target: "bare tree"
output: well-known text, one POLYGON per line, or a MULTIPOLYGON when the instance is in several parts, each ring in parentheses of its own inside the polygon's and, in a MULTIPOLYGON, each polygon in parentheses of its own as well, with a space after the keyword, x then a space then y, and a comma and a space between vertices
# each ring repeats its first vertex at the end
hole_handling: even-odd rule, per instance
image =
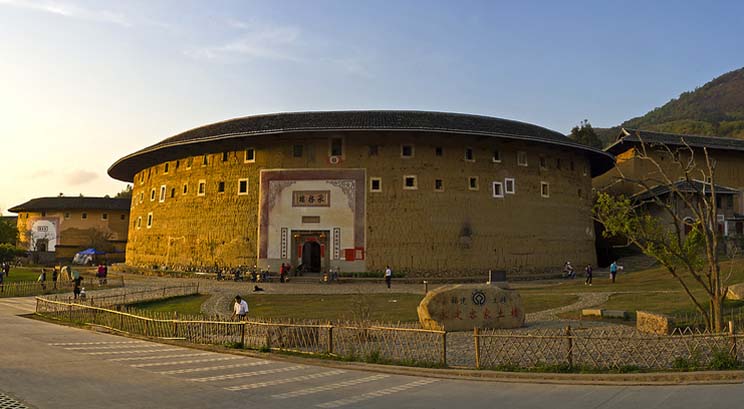
POLYGON ((625 238, 629 244, 637 246, 642 252, 658 261, 680 285, 697 310, 703 315, 708 329, 722 331, 723 321, 722 307, 728 288, 725 283, 728 277, 722 277, 720 245, 721 236, 718 230, 719 200, 716 183, 716 162, 705 147, 701 149, 702 157, 699 162, 695 151, 682 139, 682 146, 674 148, 662 144, 648 145, 642 140, 635 157, 643 163, 649 163, 654 171, 650 176, 636 178, 625 175, 619 167, 618 183, 630 183, 642 189, 641 193, 630 197, 617 197, 604 192, 599 192, 594 209, 595 219, 605 226, 605 236, 616 236, 625 238))

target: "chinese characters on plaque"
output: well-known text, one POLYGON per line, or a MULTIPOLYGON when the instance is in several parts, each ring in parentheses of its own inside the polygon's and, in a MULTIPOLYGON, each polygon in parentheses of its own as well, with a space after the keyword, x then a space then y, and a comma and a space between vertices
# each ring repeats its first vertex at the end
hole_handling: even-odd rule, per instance
POLYGON ((330 207, 330 193, 329 189, 324 191, 292 191, 292 207, 330 207))

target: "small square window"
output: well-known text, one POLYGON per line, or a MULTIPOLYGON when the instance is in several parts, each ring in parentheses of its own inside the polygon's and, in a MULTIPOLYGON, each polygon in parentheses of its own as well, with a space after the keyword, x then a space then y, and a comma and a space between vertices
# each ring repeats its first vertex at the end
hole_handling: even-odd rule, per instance
POLYGON ((239 179, 238 183, 239 187, 238 192, 239 195, 244 195, 248 193, 248 179, 239 179))
POLYGON ((502 198, 504 197, 504 193, 503 186, 501 182, 493 182, 492 185, 492 196, 495 198, 502 198))
POLYGON ((495 163, 500 163, 501 161, 501 155, 499 150, 498 149, 494 149, 492 153, 492 162, 495 163))
POLYGON ((218 190, 217 188, 218 193, 224 193, 225 189, 225 183, 224 181, 220 181, 219 183, 218 181, 218 190))
POLYGON ((550 193, 549 190, 549 183, 547 182, 541 182, 541 196, 545 198, 548 198, 550 193))
POLYGON ((137 219, 136 226, 137 229, 140 229, 142 224, 142 217, 138 217, 137 219))
POLYGON ((46 211, 42 211, 41 214, 42 217, 46 217, 46 211))
POLYGON ((255 162, 255 149, 253 148, 246 148, 244 154, 244 162, 247 163, 251 162, 255 162))
POLYGON ((439 192, 443 192, 444 190, 443 179, 435 179, 434 188, 435 191, 439 192))
POLYGON ((172 188, 170 192, 170 197, 173 198, 174 198, 175 194, 175 188, 172 188))
POLYGON ((381 192, 382 190, 382 179, 378 177, 373 177, 375 178, 370 178, 370 191, 373 192, 381 192))
POLYGON ((329 149, 330 156, 343 156, 343 139, 341 138, 335 137, 337 138, 330 138, 330 151, 329 149))
POLYGON ((504 182, 504 190, 506 194, 515 194, 515 179, 511 178, 506 178, 504 182))
POLYGON ((159 202, 164 202, 166 198, 166 186, 164 185, 163 184, 160 188, 159 202))
POLYGON ((583 168, 583 176, 585 176, 589 175, 590 171, 589 165, 585 165, 583 168))
POLYGON ((300 144, 296 144, 294 145, 293 146, 293 157, 298 158, 299 158, 303 157, 304 149, 304 145, 300 144))
POLYGON ((469 148, 465 148, 465 157, 464 157, 466 161, 475 161, 474 157, 474 153, 473 148, 467 147, 469 148))
POLYGON ((404 176, 404 183, 403 188, 406 190, 413 190, 417 189, 417 177, 413 175, 406 175, 408 176, 404 176))
POLYGON ((71 214, 69 213, 71 212, 65 212, 64 215, 64 219, 70 219, 71 214))
POLYGON ((208 164, 208 155, 204 154, 206 155, 203 155, 202 164, 202 166, 207 166, 208 164))
POLYGON ((177 160, 175 163, 175 168, 178 169, 180 164, 180 160, 177 160))
POLYGON ((526 152, 522 151, 518 151, 520 152, 517 152, 517 162, 518 166, 528 166, 527 156, 526 152))
POLYGON ((81 215, 81 219, 85 220, 85 218, 86 220, 88 216, 86 212, 83 212, 81 215))
POLYGON ((102 213, 101 216, 101 220, 105 220, 104 221, 108 220, 108 214, 106 213, 102 213))
POLYGON ((371 156, 378 156, 379 152, 379 145, 369 145, 369 151, 368 155, 371 156))
POLYGON ((470 190, 474 190, 474 191, 479 189, 478 177, 476 176, 472 176, 468 178, 468 189, 470 190))
POLYGON ((183 190, 182 194, 184 194, 184 195, 188 193, 188 185, 186 182, 183 186, 183 190))
POLYGON ((186 161, 186 166, 185 166, 187 170, 192 168, 193 161, 193 157, 188 157, 186 161))
POLYGON ((442 155, 443 157, 443 148, 441 147, 435 147, 435 156, 441 157, 442 155))
POLYGON ((122 220, 122 221, 126 219, 126 214, 121 214, 120 216, 120 220, 122 220))
POLYGON ((222 155, 222 161, 224 162, 228 161, 229 157, 229 153, 227 152, 223 152, 222 155))
POLYGON ((153 215, 151 211, 147 216, 147 226, 146 226, 148 229, 152 227, 153 221, 153 215))
POLYGON ((204 196, 206 193, 206 181, 204 180, 200 180, 198 183, 198 188, 197 195, 200 196, 204 196))
POLYGON ((414 155, 414 149, 413 145, 407 144, 405 145, 401 145, 401 157, 404 158, 412 158, 414 155))
POLYGON ((545 157, 541 156, 539 158, 539 167, 542 169, 547 169, 547 161, 545 157))
POLYGON ((169 171, 169 163, 166 162, 164 165, 164 174, 167 174, 169 171))

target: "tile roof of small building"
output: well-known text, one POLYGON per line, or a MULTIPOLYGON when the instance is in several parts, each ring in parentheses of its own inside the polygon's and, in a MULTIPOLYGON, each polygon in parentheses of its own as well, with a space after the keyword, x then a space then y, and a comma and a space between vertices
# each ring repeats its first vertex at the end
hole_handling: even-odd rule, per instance
POLYGON ((74 210, 96 210, 129 211, 131 199, 127 198, 89 197, 68 197, 60 196, 58 197, 45 197, 32 199, 22 204, 13 207, 7 210, 14 213, 33 211, 74 210))
MULTIPOLYGON (((695 180, 691 181, 682 180, 676 182, 671 185, 664 184, 653 187, 643 192, 641 192, 633 196, 633 200, 638 201, 644 201, 656 197, 660 197, 670 193, 674 190, 684 193, 705 193, 709 194, 711 191, 711 184, 704 182, 695 180)), ((716 194, 729 195, 734 195, 740 193, 735 189, 718 185, 714 185, 714 187, 716 194)))
POLYGON ((614 158, 607 153, 573 141, 562 134, 539 126, 517 121, 477 115, 454 113, 419 111, 374 110, 370 111, 319 111, 278 113, 243 117, 202 126, 176 135, 119 159, 108 170, 109 175, 120 180, 131 181, 138 170, 166 161, 183 157, 189 146, 252 136, 268 135, 297 132, 386 130, 391 131, 416 131, 489 136, 524 140, 559 145, 584 151, 591 157, 593 175, 602 173, 614 165, 614 158))
POLYGON ((671 147, 685 146, 686 144, 693 148, 705 148, 721 150, 729 150, 744 151, 744 140, 731 138, 694 135, 676 134, 642 130, 622 128, 621 133, 613 144, 604 149, 604 151, 617 155, 626 151, 631 147, 639 145, 642 142, 648 146, 659 145, 665 145, 671 147))

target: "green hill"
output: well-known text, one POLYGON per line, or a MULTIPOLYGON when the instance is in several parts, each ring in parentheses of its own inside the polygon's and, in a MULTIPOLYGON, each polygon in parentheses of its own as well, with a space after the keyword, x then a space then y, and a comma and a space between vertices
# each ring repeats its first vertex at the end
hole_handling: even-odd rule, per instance
POLYGON ((693 91, 685 92, 678 97, 640 117, 633 118, 622 123, 619 127, 607 128, 595 128, 596 132, 605 143, 612 141, 619 133, 620 127, 644 129, 664 132, 728 137, 744 139, 744 68, 726 73, 720 76, 693 91))

